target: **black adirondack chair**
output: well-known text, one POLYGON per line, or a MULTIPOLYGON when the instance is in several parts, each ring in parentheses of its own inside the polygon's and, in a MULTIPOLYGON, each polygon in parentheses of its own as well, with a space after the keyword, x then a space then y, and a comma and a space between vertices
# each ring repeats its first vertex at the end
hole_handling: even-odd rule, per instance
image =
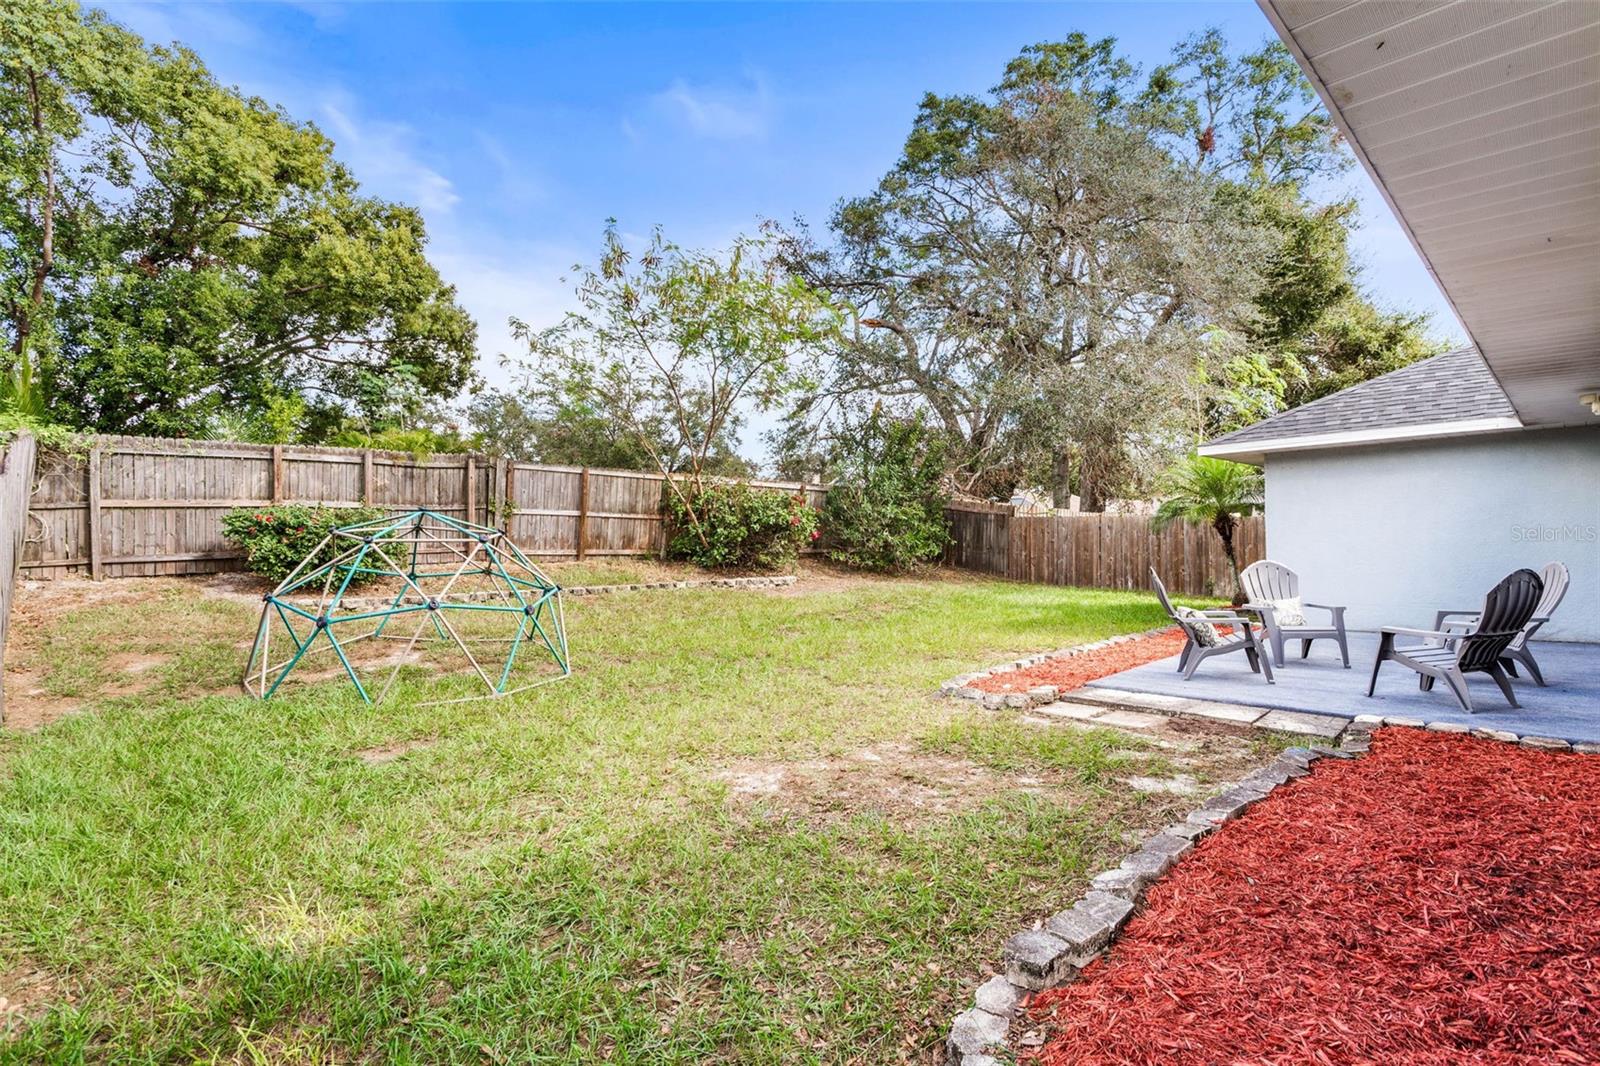
MULTIPOLYGON (((1545 587, 1533 615, 1509 645, 1500 660, 1502 666, 1512 678, 1518 677, 1517 662, 1523 665, 1537 686, 1547 687, 1538 663, 1528 645, 1536 632, 1548 621, 1562 601, 1570 584, 1570 573, 1566 565, 1558 561, 1547 564, 1539 573, 1545 587)), ((1441 611, 1436 614, 1435 628, 1441 630, 1470 629, 1476 622, 1476 614, 1466 611, 1441 611)))
POLYGON ((1519 707, 1500 659, 1534 614, 1544 588, 1541 576, 1524 567, 1507 576, 1489 592, 1474 625, 1468 629, 1443 629, 1429 630, 1400 627, 1383 627, 1367 696, 1374 695, 1379 669, 1384 661, 1394 661, 1421 674, 1419 685, 1424 692, 1432 689, 1435 681, 1443 679, 1464 711, 1474 713, 1464 674, 1482 671, 1494 679, 1512 707, 1519 707), (1425 642, 1414 646, 1397 646, 1396 637, 1415 637, 1425 642))

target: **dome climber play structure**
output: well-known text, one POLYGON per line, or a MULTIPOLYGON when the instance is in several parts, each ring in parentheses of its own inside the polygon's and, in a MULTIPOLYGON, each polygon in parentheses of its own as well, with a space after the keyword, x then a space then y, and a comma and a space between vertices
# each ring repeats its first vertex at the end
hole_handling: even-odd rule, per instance
POLYGON ((505 697, 571 675, 560 590, 503 531, 427 510, 416 510, 334 529, 274 590, 264 595, 260 621, 242 681, 247 693, 268 700, 294 672, 317 677, 345 675, 368 704, 382 700, 408 665, 434 676, 463 673, 484 691, 438 702, 505 697))

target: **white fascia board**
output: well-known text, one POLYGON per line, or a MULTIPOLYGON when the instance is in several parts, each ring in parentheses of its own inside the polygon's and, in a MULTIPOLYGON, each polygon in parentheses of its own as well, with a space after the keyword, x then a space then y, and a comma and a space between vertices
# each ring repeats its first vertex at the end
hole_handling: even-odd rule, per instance
POLYGON ((1218 442, 1200 446, 1197 451, 1202 455, 1258 464, 1265 454, 1475 435, 1515 431, 1526 428, 1518 419, 1507 416, 1491 417, 1359 430, 1338 431, 1308 435, 1233 442, 1218 442))

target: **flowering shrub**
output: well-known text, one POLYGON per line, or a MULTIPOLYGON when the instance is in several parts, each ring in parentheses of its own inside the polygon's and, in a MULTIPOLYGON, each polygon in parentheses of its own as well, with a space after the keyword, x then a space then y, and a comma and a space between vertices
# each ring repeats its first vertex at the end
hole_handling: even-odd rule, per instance
POLYGON ((791 494, 775 490, 755 489, 744 483, 713 483, 695 492, 683 485, 688 504, 668 488, 663 503, 669 523, 668 555, 710 568, 736 568, 771 571, 793 568, 800 548, 820 538, 818 510, 808 505, 803 494, 791 494))
MULTIPOLYGON (((386 512, 372 507, 329 507, 298 504, 238 508, 225 514, 222 520, 222 531, 227 540, 243 549, 249 570, 277 584, 288 576, 334 528, 380 518, 386 512)), ((315 566, 329 562, 349 546, 329 543, 318 555, 315 566)), ((355 574, 350 583, 354 587, 371 580, 371 575, 355 574)))

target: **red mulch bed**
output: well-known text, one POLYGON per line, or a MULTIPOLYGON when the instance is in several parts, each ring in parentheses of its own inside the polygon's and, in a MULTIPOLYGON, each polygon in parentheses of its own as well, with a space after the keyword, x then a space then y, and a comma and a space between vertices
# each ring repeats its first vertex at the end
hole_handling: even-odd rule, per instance
POLYGON ((1154 888, 1108 960, 1091 965, 1078 982, 1039 996, 1032 1022, 1047 1022, 1047 1044, 1024 1060, 1031 1064, 1299 1063, 1511 1064, 1600 1062, 1600 757, 1542 753, 1491 741, 1401 729, 1378 732, 1370 754, 1356 761, 1321 760, 1312 775, 1278 791, 1194 851, 1154 888))
MULTIPOLYGON (((1156 634, 1140 637, 1091 652, 1054 659, 1030 668, 996 674, 971 681, 971 687, 994 693, 1025 692, 1032 687, 1052 685, 1063 691, 1080 687, 1088 682, 1177 654, 1181 651, 1185 638, 1182 630, 1176 626, 1156 634)), ((1222 626, 1218 632, 1229 633, 1229 627, 1222 626)))

